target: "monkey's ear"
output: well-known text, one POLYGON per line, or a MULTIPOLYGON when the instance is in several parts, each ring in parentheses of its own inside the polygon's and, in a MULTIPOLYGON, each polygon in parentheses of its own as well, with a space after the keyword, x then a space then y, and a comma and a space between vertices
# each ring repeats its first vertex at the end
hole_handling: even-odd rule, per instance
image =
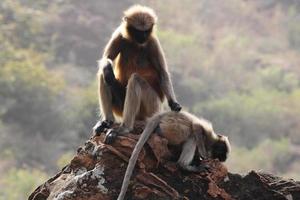
POLYGON ((127 16, 124 16, 123 19, 124 22, 127 22, 128 18, 127 16))

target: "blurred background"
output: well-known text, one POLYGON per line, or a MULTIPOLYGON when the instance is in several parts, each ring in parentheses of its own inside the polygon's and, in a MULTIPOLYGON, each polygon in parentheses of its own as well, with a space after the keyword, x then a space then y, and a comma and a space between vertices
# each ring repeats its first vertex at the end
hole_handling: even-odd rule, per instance
POLYGON ((70 160, 80 145, 91 136, 91 129, 97 120, 99 114, 96 82, 97 62, 105 45, 114 29, 120 24, 123 10, 136 2, 153 7, 159 17, 158 34, 167 58, 178 100, 187 110, 212 121, 216 131, 228 135, 233 147, 232 155, 226 164, 231 172, 245 173, 251 169, 267 171, 288 178, 300 179, 300 0, 229 0, 225 2, 221 0, 186 0, 184 4, 182 0, 147 1, 119 0, 51 0, 1 0, 0 9, 0 200, 10 200, 25 199, 35 187, 53 175, 70 160))

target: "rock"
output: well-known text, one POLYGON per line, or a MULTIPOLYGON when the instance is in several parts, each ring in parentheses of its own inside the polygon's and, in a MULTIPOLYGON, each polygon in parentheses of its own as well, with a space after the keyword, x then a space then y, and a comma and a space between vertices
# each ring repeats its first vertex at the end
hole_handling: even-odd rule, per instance
MULTIPOLYGON (((216 160, 209 160, 205 161, 211 170, 206 173, 190 173, 180 170, 175 163, 176 148, 168 147, 167 141, 154 133, 145 146, 139 157, 130 185, 127 192, 126 198, 132 200, 137 200, 141 199, 146 200, 171 200, 175 199, 190 200, 197 200, 201 199, 205 200, 220 199, 228 200, 235 199, 256 200, 271 199, 282 199, 293 200, 300 199, 300 183, 292 180, 285 180, 270 174, 252 171, 245 176, 229 173, 224 165, 216 160)), ((111 145, 107 145, 103 144, 104 135, 91 137, 83 146, 78 149, 77 154, 68 165, 63 168, 59 173, 40 186, 29 196, 29 200, 42 200, 46 199, 67 200, 103 200, 116 199, 120 189, 130 155, 142 130, 143 124, 138 124, 132 134, 118 137, 116 141, 111 145)))

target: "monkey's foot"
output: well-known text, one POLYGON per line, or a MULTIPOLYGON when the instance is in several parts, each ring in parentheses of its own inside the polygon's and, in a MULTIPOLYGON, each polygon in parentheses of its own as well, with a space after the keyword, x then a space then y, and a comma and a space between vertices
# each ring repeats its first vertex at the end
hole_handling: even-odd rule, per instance
POLYGON ((109 129, 106 134, 104 141, 105 144, 112 144, 114 142, 118 135, 118 132, 113 129, 109 129))
POLYGON ((116 139, 118 135, 125 135, 129 133, 129 129, 123 126, 120 126, 120 127, 109 129, 106 134, 106 136, 104 140, 105 145, 106 144, 110 144, 113 143, 115 139, 116 139))
POLYGON ((94 127, 93 128, 94 131, 96 136, 99 136, 104 130, 105 129, 110 128, 112 126, 113 122, 114 121, 109 120, 106 120, 102 121, 98 121, 94 127))

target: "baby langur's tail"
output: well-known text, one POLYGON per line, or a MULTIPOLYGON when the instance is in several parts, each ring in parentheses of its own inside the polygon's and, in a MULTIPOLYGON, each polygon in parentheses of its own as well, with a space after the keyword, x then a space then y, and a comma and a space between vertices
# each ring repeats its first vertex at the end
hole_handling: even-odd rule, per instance
POLYGON ((149 119, 144 130, 141 135, 131 155, 126 171, 123 181, 120 193, 117 200, 123 200, 125 196, 129 183, 131 177, 137 160, 138 156, 144 145, 150 136, 158 126, 163 114, 159 114, 149 119))

